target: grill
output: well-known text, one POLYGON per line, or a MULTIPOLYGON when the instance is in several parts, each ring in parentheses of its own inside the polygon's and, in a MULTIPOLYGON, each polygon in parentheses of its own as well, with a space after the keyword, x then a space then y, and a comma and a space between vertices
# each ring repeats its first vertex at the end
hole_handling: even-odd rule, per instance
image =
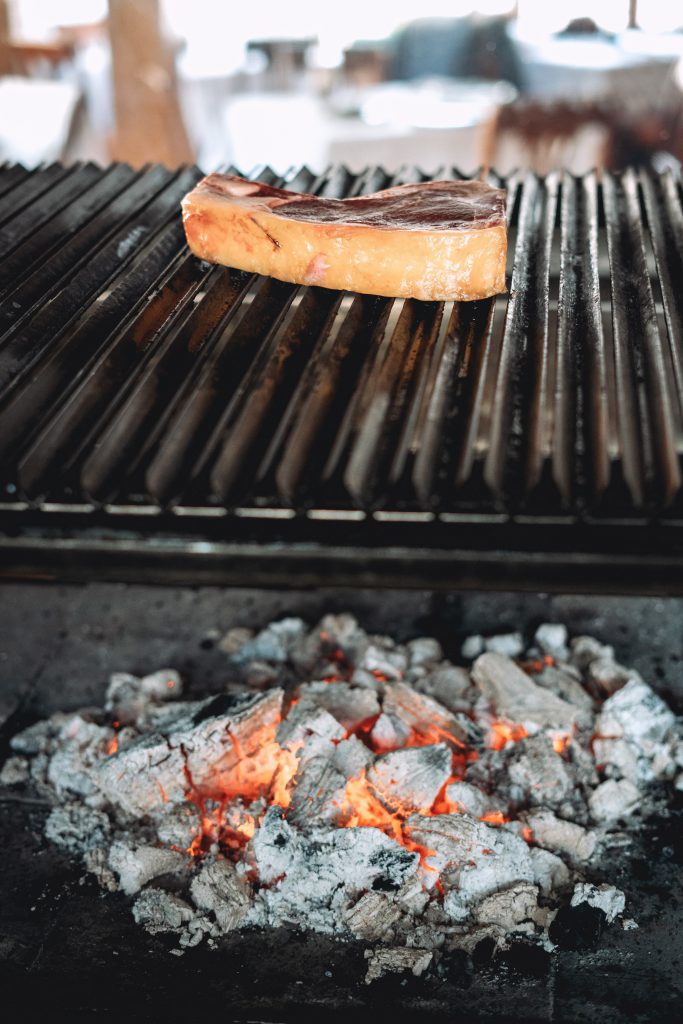
MULTIPOLYGON (((620 175, 514 175, 507 181, 510 237, 509 295, 474 303, 423 303, 297 287, 201 263, 185 247, 178 200, 201 177, 198 170, 86 165, 0 168, 0 541, 3 575, 190 582, 337 584, 587 591, 683 592, 682 450, 683 446, 683 216, 681 184, 674 176, 628 170, 620 175)), ((285 177, 289 188, 347 197, 426 177, 411 167, 392 178, 375 166, 357 176, 335 166, 316 178, 306 167, 285 177)), ((268 168, 260 180, 281 183, 268 168)), ((438 177, 461 176, 447 167, 438 177)))

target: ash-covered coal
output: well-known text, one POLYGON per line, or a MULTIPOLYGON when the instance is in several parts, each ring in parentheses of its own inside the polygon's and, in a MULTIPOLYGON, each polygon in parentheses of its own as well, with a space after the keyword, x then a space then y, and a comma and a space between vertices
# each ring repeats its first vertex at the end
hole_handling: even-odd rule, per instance
POLYGON ((129 896, 134 917, 148 932, 175 935, 181 949, 245 928, 293 927, 368 942, 368 982, 390 971, 421 973, 453 949, 471 950, 484 938, 504 947, 517 936, 551 947, 573 914, 603 915, 606 924, 622 918, 629 897, 603 880, 611 844, 623 846, 640 821, 683 785, 682 723, 637 673, 615 662, 614 650, 585 635, 570 640, 562 624, 543 624, 526 654, 521 634, 469 638, 462 650, 475 660, 470 670, 449 663, 436 639, 419 637, 402 646, 388 637, 367 635, 351 615, 329 615, 311 630, 298 618, 272 623, 259 633, 233 628, 219 645, 245 686, 198 701, 182 700, 182 679, 170 669, 142 678, 122 673, 112 676, 103 708, 55 715, 15 736, 0 778, 4 786, 31 788, 53 805, 44 827, 47 839, 83 862, 104 889, 129 896))

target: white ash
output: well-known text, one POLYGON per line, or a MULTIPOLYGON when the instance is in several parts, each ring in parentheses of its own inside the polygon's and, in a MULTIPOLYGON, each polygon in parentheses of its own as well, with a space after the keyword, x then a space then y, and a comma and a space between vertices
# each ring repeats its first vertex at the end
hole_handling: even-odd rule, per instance
POLYGON ((562 892, 570 883, 571 877, 569 869, 565 863, 560 857, 541 847, 530 847, 530 855, 534 870, 535 880, 544 896, 549 897, 556 893, 562 892))
POLYGON ((422 975, 432 963, 433 953, 422 950, 398 947, 382 949, 368 950, 365 955, 368 962, 368 968, 365 979, 365 983, 369 984, 387 974, 409 972, 418 977, 422 975))
POLYGON ((635 670, 626 668, 615 662, 610 656, 598 658, 590 662, 587 673, 588 681, 601 696, 605 697, 615 693, 631 681, 639 681, 640 677, 635 670))
POLYGON ((603 884, 596 886, 589 883, 582 882, 576 884, 572 895, 571 906, 576 906, 582 903, 586 903, 591 906, 600 909, 605 913, 608 923, 612 922, 615 918, 623 913, 626 904, 625 895, 622 891, 608 884, 603 884))
POLYGON ((484 638, 481 634, 475 634, 466 638, 461 645, 461 656, 468 661, 473 661, 486 650, 484 638))
POLYGON ((30 762, 25 756, 9 756, 0 770, 0 786, 5 787, 15 786, 23 784, 29 781, 30 777, 30 762))
POLYGON ((630 816, 639 808, 642 799, 640 791, 635 784, 627 779, 617 780, 609 779, 597 787, 589 798, 589 808, 594 821, 599 824, 611 824, 630 816))
POLYGON ((469 638, 463 647, 476 662, 471 670, 450 664, 437 640, 423 636, 404 644, 365 632, 351 615, 327 616, 312 629, 291 617, 255 633, 236 627, 218 645, 230 663, 228 692, 195 701, 181 700, 182 682, 171 668, 143 677, 117 673, 110 680, 105 707, 56 714, 13 737, 0 785, 30 787, 53 806, 45 825, 46 838, 83 862, 104 889, 134 896, 133 914, 148 931, 174 933, 181 950, 246 927, 293 927, 371 943, 368 977, 388 971, 423 970, 452 948, 472 949, 485 936, 504 947, 516 933, 548 946, 548 926, 559 906, 571 899, 599 906, 611 920, 625 911, 625 897, 606 883, 594 884, 589 875, 608 845, 628 841, 629 831, 683 775, 681 724, 638 674, 619 665, 611 648, 587 636, 569 640, 562 624, 544 623, 527 652, 518 633, 469 638), (235 695, 235 673, 246 683, 245 692, 235 695))
POLYGON ((401 907, 392 897, 385 893, 370 891, 361 896, 357 902, 344 911, 343 918, 347 927, 355 936, 372 942, 381 941, 391 942, 394 938, 394 927, 402 917, 403 912, 401 907))
POLYGON ((188 855, 173 850, 145 845, 132 844, 122 840, 114 840, 109 851, 108 865, 117 876, 121 888, 126 895, 135 894, 150 881, 162 875, 185 871, 190 865, 188 855))
POLYGON ((359 690, 344 682, 316 682, 304 684, 298 689, 301 699, 324 709, 334 717, 345 730, 353 730, 369 720, 377 717, 380 713, 379 701, 376 694, 370 690, 359 690))
POLYGON ((534 637, 535 643, 543 653, 550 656, 558 661, 565 661, 569 658, 568 631, 565 625, 560 623, 544 623, 537 628, 534 637))
POLYGON ((603 658, 608 661, 614 661, 614 650, 612 646, 603 644, 591 636, 577 636, 570 641, 570 663, 582 671, 586 670, 592 662, 603 658))
POLYGON ((418 666, 431 666, 441 661, 443 657, 443 651, 441 645, 436 639, 427 637, 421 637, 408 642, 406 646, 410 667, 414 668, 418 666))
POLYGON ((239 876, 233 864, 225 860, 204 864, 191 882, 190 891, 195 906, 199 909, 213 914, 221 933, 225 934, 240 927, 247 916, 251 905, 251 897, 248 886, 239 876))
POLYGON ((432 746, 424 746, 395 751, 379 757, 367 774, 368 781, 373 791, 388 809, 394 811, 404 808, 411 812, 431 808, 439 793, 450 777, 452 756, 445 743, 432 746))
POLYGON ((554 666, 550 665, 544 665, 540 673, 533 673, 533 679, 536 684, 551 691, 563 700, 585 711, 591 712, 594 704, 592 697, 584 688, 581 682, 580 674, 569 665, 554 666))
POLYGON ((524 651, 524 638, 520 632, 510 632, 512 633, 494 635, 484 639, 484 647, 485 651, 494 653, 513 658, 520 656, 524 651))
POLYGON ((297 786, 293 793, 288 815, 289 820, 303 830, 318 826, 322 822, 334 822, 339 816, 344 803, 347 781, 347 777, 335 769, 332 763, 324 757, 317 756, 307 759, 297 775, 297 786))
POLYGON ((472 702, 472 684, 469 674, 465 669, 446 664, 436 667, 413 684, 418 691, 436 700, 448 710, 455 712, 459 712, 470 709, 472 702))
POLYGON ((195 915, 193 908, 186 902, 178 896, 161 889, 149 888, 140 894, 133 905, 132 911, 136 922, 143 925, 150 934, 181 931, 185 925, 191 921, 195 915))
POLYGON ((111 832, 111 825, 107 815, 95 809, 77 803, 68 803, 55 806, 51 811, 45 824, 45 835, 50 841, 72 853, 77 853, 104 846, 111 832))
POLYGON ((472 672, 473 678, 482 694, 489 702, 498 716, 527 726, 571 729, 577 719, 577 709, 551 692, 539 686, 508 657, 495 653, 485 653, 476 660, 472 672))
POLYGON ((367 746, 354 735, 333 745, 330 756, 330 761, 334 768, 348 780, 359 776, 368 769, 374 760, 374 756, 367 746))
POLYGON ((467 782, 461 781, 452 783, 446 788, 445 795, 448 801, 457 805, 459 811, 467 813, 479 819, 489 811, 494 809, 489 796, 482 789, 467 782))
POLYGON ((543 849, 547 849, 559 855, 571 866, 578 866, 591 860, 599 840, 596 833, 573 822, 558 818, 549 810, 541 809, 525 815, 526 822, 532 833, 534 841, 543 849))

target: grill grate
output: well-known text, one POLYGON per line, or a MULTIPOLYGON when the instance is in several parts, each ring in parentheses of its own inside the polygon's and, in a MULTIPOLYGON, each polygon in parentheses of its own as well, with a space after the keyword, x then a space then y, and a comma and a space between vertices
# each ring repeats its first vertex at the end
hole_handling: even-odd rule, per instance
MULTIPOLYGON (((510 295, 471 304, 422 303, 301 288, 198 262, 185 247, 178 203, 199 176, 198 170, 84 166, 0 167, 0 434, 2 550, 15 571, 32 543, 70 543, 72 561, 93 539, 158 543, 165 536, 188 550, 178 523, 193 523, 194 541, 247 543, 244 520, 260 521, 257 544, 319 544, 318 556, 332 555, 333 523, 345 525, 348 552, 399 546, 408 578, 426 548, 460 549, 465 535, 478 563, 523 548, 528 586, 544 575, 529 570, 531 554, 571 560, 584 550, 594 567, 599 552, 654 568, 657 556, 677 560, 680 550, 683 432, 683 216, 681 183, 669 174, 629 170, 620 175, 513 176, 509 181, 510 295), (209 536, 209 521, 223 524, 209 536)), ((292 188, 345 197, 425 177, 413 167, 391 179, 378 167, 355 176, 338 166, 317 177, 305 168, 285 178, 292 188)), ((277 181, 267 168, 261 180, 277 181)))

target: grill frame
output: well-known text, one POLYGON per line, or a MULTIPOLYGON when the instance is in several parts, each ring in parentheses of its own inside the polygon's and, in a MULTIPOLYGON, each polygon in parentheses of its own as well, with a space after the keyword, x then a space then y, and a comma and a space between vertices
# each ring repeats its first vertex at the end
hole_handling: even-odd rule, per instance
MULTIPOLYGON (((305 289, 199 263, 184 247, 177 201, 201 174, 197 170, 85 165, 39 168, 0 167, 0 454, 0 575, 70 579, 134 579, 286 586, 327 584, 683 594, 683 304, 674 283, 683 278, 683 191, 675 177, 630 169, 619 175, 513 175, 509 180, 510 296, 468 304, 423 303, 305 289)), ((289 186, 334 195, 353 195, 426 176, 409 167, 391 179, 378 167, 356 176, 337 166, 316 177, 305 167, 285 177, 289 186)), ((461 176, 448 167, 437 176, 461 176)))

